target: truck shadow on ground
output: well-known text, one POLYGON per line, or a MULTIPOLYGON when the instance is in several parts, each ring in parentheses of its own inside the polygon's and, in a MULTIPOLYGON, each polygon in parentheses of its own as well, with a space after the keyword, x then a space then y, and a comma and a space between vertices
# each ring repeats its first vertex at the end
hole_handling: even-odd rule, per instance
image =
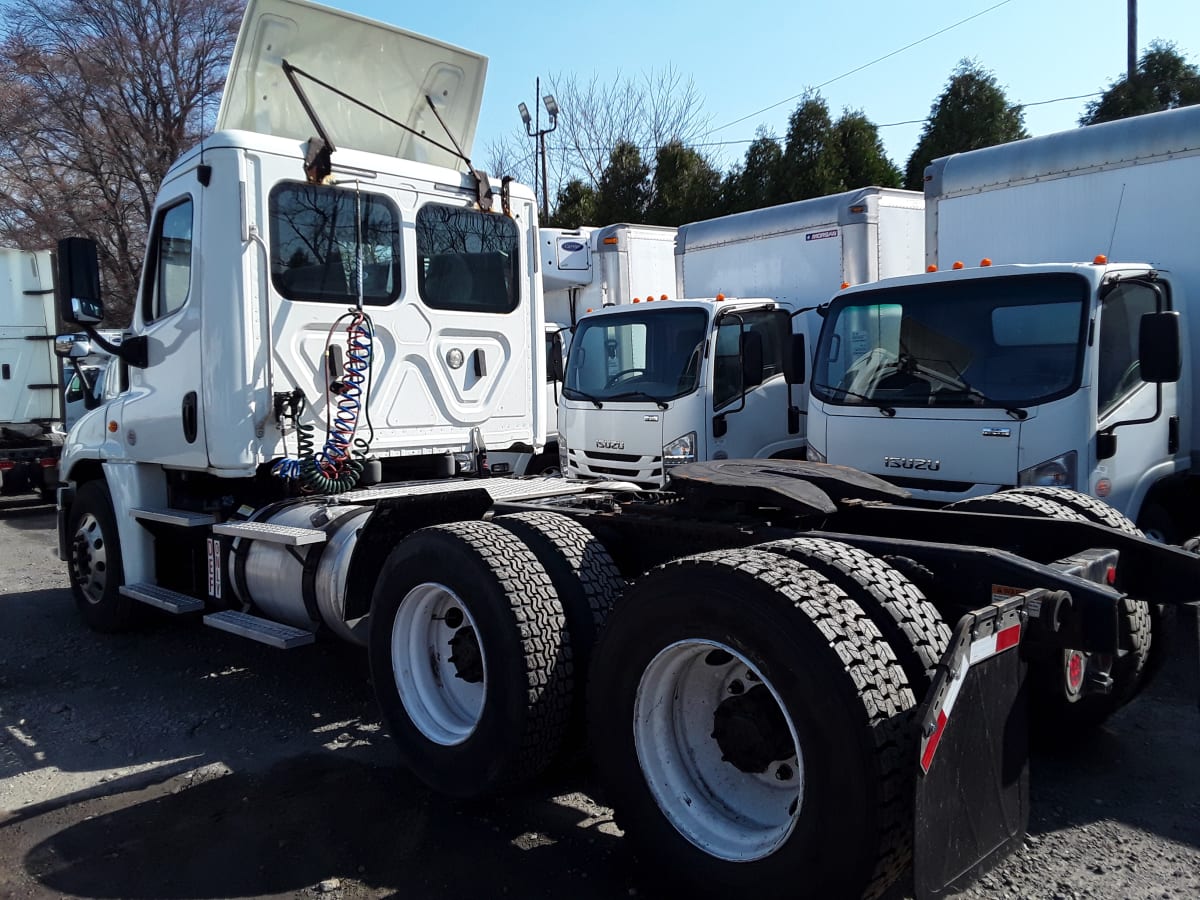
POLYGON ((270 895, 314 887, 323 881, 352 879, 377 891, 406 897, 562 896, 567 887, 574 897, 611 897, 628 893, 633 877, 619 837, 601 830, 608 820, 566 805, 544 789, 505 800, 465 803, 431 795, 401 771, 330 754, 313 754, 282 761, 260 775, 233 774, 105 813, 102 808, 120 797, 94 803, 96 815, 51 835, 27 853, 25 869, 43 887, 70 895, 123 898, 186 898, 270 895))

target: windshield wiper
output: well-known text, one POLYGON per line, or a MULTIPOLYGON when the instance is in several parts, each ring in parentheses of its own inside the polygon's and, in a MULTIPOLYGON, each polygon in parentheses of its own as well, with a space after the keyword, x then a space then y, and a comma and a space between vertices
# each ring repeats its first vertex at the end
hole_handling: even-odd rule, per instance
POLYGON ((876 407, 884 416, 893 417, 896 415, 896 409, 875 398, 844 388, 831 386, 826 384, 814 383, 813 386, 827 391, 839 393, 857 398, 868 404, 876 407))
POLYGON ((628 399, 641 399, 650 401, 656 403, 660 409, 665 410, 669 408, 669 404, 662 400, 643 391, 628 391, 620 394, 608 396, 604 398, 610 401, 628 399))
POLYGON ((597 409, 602 409, 603 405, 599 398, 577 389, 563 387, 562 392, 563 396, 569 399, 581 399, 589 401, 593 403, 597 409))
POLYGON ((953 371, 955 378, 951 379, 933 369, 921 368, 921 374, 930 375, 950 386, 955 390, 964 393, 969 397, 974 397, 980 400, 985 404, 1002 409, 1015 420, 1022 421, 1028 417, 1028 411, 1022 408, 1010 405, 987 396, 984 392, 973 386, 966 380, 962 372, 949 360, 918 357, 905 353, 901 357, 901 365, 906 358, 916 364, 923 362, 928 363, 944 363, 953 371))

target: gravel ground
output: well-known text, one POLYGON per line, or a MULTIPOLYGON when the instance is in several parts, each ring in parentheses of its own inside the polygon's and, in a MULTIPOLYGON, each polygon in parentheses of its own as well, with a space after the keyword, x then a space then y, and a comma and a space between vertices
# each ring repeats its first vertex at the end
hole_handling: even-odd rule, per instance
MULTIPOLYGON (((364 654, 353 648, 327 643, 286 653, 151 612, 136 632, 109 637, 92 634, 80 622, 54 550, 53 512, 0 500, 0 792, 0 898, 73 896, 118 898, 287 897, 550 897, 607 898, 649 895, 607 809, 592 801, 585 767, 556 773, 518 795, 486 803, 453 801, 429 794, 397 767, 370 694, 364 654)), ((1103 731, 1065 752, 1034 755, 1031 834, 1026 846, 961 896, 972 898, 1200 898, 1200 780, 1194 773, 1200 746, 1194 623, 1190 615, 1176 657, 1146 694, 1113 718, 1103 731)))

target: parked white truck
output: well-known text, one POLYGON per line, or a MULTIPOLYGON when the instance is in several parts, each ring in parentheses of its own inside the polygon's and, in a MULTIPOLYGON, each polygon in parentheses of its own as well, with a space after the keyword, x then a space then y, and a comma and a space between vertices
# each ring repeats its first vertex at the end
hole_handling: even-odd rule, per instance
POLYGON ((601 227, 584 227, 576 229, 540 228, 541 255, 540 266, 545 325, 547 428, 545 449, 537 455, 531 450, 489 454, 493 473, 542 474, 559 473, 561 460, 557 414, 567 351, 580 316, 596 308, 667 297, 674 285, 674 228, 626 224, 618 224, 601 227))
POLYGON ((62 422, 63 406, 60 364, 54 353, 55 330, 54 275, 51 252, 0 248, 0 490, 7 494, 39 491, 52 497, 58 483, 58 466, 62 440, 54 428, 62 422))
MULTIPOLYGON (((376 698, 397 754, 419 779, 441 792, 466 798, 513 788, 573 749, 586 728, 613 813, 664 882, 736 896, 880 897, 910 870, 917 898, 941 897, 1020 844, 1028 817, 1025 671, 1064 652, 1116 654, 1119 612, 1129 595, 1164 604, 1192 600, 1200 587, 1200 557, 1081 520, 1012 523, 1002 515, 912 508, 899 488, 850 470, 790 460, 702 462, 674 469, 671 491, 646 492, 558 478, 423 478, 470 467, 482 449, 538 440, 543 326, 533 193, 509 182, 489 212, 487 180, 465 162, 482 88, 483 58, 412 34, 295 0, 249 0, 216 133, 173 165, 157 199, 135 319, 107 371, 100 404, 70 430, 59 493, 60 548, 80 612, 96 631, 120 630, 148 605, 285 649, 311 643, 319 633, 366 646, 376 698), (367 91, 390 127, 357 111, 367 91)), ((75 237, 59 244, 59 311, 68 325, 93 327, 103 316, 94 243, 75 237)), ((1096 723, 1127 698, 1097 677, 1094 700, 1060 723, 1096 723)), ((743 369, 755 360, 753 337, 740 347, 743 369)), ((1149 669, 1126 666, 1133 692, 1149 669)))
POLYGON ((647 486, 662 486, 672 467, 699 459, 803 456, 806 391, 792 390, 785 373, 800 376, 804 360, 793 346, 793 335, 814 331, 809 310, 826 301, 839 286, 918 271, 922 263, 922 197, 914 192, 872 187, 681 226, 675 241, 675 297, 690 299, 630 308, 605 308, 581 319, 573 344, 581 350, 570 359, 559 406, 563 473, 574 478, 620 478, 647 486))
POLYGON ((1196 388, 1200 319, 1193 307, 1200 295, 1200 107, 1191 107, 1040 137, 936 160, 926 171, 926 261, 939 272, 844 290, 828 307, 812 373, 808 440, 812 456, 882 475, 929 501, 950 502, 1014 486, 1072 488, 1100 497, 1158 538, 1175 542, 1199 530, 1200 482, 1195 476, 1200 448, 1200 395, 1196 388), (1180 343, 1159 328, 1177 319, 1180 343))

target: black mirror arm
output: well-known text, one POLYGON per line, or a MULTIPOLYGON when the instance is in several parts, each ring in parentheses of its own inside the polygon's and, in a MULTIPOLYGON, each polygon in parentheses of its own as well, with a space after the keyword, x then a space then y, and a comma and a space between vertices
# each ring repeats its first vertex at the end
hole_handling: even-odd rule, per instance
POLYGON ((1132 425, 1147 424, 1155 421, 1161 416, 1163 408, 1163 392, 1161 383, 1156 383, 1156 406, 1154 414, 1148 417, 1139 419, 1121 421, 1113 424, 1104 429, 1101 433, 1112 435, 1117 428, 1132 425))
POLYGON ((120 344, 113 344, 106 339, 91 325, 81 325, 84 331, 95 344, 111 355, 125 362, 132 367, 143 369, 149 367, 148 356, 148 338, 143 335, 126 339, 120 344))

